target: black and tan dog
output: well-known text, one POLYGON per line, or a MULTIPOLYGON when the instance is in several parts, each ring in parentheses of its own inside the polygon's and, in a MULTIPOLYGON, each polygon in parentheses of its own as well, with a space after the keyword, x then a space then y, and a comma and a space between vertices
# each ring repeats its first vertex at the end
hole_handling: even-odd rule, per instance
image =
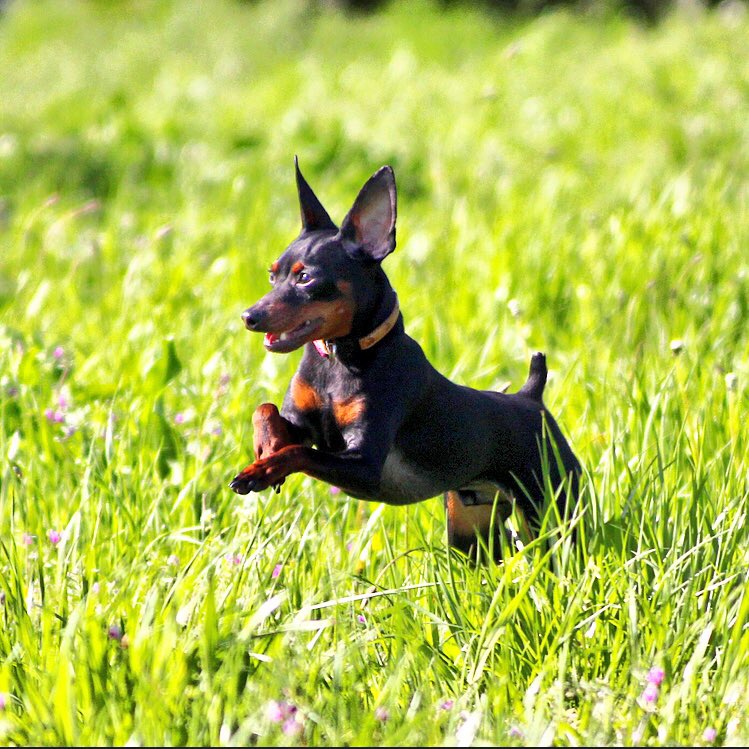
POLYGON ((290 473, 300 472, 337 486, 353 497, 398 505, 413 503, 444 493, 450 544, 470 553, 477 548, 477 536, 499 551, 498 535, 513 498, 532 525, 538 522, 538 509, 543 500, 545 470, 563 515, 568 498, 577 497, 579 464, 542 400, 547 372, 544 354, 533 355, 528 380, 516 394, 480 391, 452 383, 431 366, 419 345, 405 333, 398 300, 380 264, 395 249, 396 189, 392 168, 383 166, 366 182, 339 230, 302 176, 297 163, 296 174, 303 231, 270 267, 271 291, 241 315, 248 330, 263 332, 266 350, 285 354, 304 345, 304 353, 280 411, 269 402, 258 407, 253 416, 255 461, 234 478, 230 488, 241 494, 279 486, 290 473))

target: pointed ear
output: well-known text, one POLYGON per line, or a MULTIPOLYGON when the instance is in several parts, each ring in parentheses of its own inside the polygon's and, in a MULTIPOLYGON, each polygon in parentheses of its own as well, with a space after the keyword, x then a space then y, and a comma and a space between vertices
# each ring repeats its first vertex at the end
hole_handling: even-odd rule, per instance
POLYGON ((394 173, 390 166, 383 166, 366 182, 341 226, 340 235, 356 243, 363 255, 378 262, 382 260, 395 249, 396 193, 394 173))
POLYGON ((337 230, 338 227, 333 223, 328 214, 308 184, 300 171, 297 157, 295 155, 295 168, 298 193, 303 231, 333 230, 337 230))

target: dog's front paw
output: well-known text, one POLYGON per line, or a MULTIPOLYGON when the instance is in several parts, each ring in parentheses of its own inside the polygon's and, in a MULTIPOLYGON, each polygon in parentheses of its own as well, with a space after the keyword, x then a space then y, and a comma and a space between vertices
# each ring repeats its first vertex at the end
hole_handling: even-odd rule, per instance
POLYGON ((229 486, 236 494, 245 495, 251 492, 260 492, 272 485, 277 494, 286 478, 274 481, 267 480, 270 477, 264 477, 261 471, 256 469, 256 463, 247 467, 241 472, 230 482, 229 486))
POLYGON ((229 486, 236 494, 245 495, 253 491, 258 492, 267 487, 261 480, 247 477, 240 473, 230 482, 229 486))

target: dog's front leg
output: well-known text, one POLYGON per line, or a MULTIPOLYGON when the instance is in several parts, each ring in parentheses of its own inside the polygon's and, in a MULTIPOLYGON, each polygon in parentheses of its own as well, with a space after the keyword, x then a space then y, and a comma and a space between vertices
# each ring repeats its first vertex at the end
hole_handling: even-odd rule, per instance
POLYGON ((262 459, 290 445, 301 443, 300 436, 295 434, 296 440, 291 433, 298 431, 290 422, 281 416, 277 407, 271 403, 266 403, 259 406, 254 412, 252 421, 253 425, 253 446, 256 459, 262 459))
POLYGON ((334 455, 309 447, 297 444, 287 446, 265 458, 261 458, 243 470, 229 485, 236 493, 245 494, 251 491, 259 492, 272 485, 279 485, 291 473, 300 472, 339 487, 347 493, 361 498, 375 498, 379 484, 382 467, 381 462, 371 460, 356 452, 346 452, 334 455))
MULTIPOLYGON (((302 441, 297 428, 281 416, 277 407, 271 403, 266 403, 259 406, 253 414, 253 444, 256 461, 265 458, 289 446, 298 444, 302 441)), ((243 490, 242 478, 252 466, 248 466, 230 483, 231 488, 241 494, 245 494, 252 489, 243 490)), ((283 478, 277 482, 271 482, 277 490, 283 482, 283 478)))

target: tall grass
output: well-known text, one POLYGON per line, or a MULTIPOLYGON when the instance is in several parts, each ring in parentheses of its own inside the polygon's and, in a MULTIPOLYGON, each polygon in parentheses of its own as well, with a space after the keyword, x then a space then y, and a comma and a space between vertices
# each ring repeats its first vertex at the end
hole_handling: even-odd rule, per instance
POLYGON ((507 21, 470 10, 401 3, 369 18, 307 12, 302 4, 42 2, 6 5, 0 24, 0 742, 8 744, 642 744, 746 743, 749 739, 748 453, 746 429, 749 299, 749 79, 748 20, 732 5, 710 15, 684 9, 649 31, 620 18, 592 19, 555 11, 532 21, 507 21), (546 350, 552 371, 546 399, 587 469, 574 543, 550 527, 542 539, 508 551, 503 565, 478 568, 448 549, 440 500, 400 509, 356 502, 300 475, 288 479, 281 492, 237 498, 226 485, 251 451, 250 414, 264 400, 279 402, 299 356, 265 356, 260 341, 242 330, 239 313, 266 289, 266 268, 298 230, 291 160, 295 153, 333 217, 340 220, 365 178, 384 162, 394 165, 399 189, 398 251, 386 261, 411 333, 442 372, 479 388, 520 385, 532 350, 546 350))

